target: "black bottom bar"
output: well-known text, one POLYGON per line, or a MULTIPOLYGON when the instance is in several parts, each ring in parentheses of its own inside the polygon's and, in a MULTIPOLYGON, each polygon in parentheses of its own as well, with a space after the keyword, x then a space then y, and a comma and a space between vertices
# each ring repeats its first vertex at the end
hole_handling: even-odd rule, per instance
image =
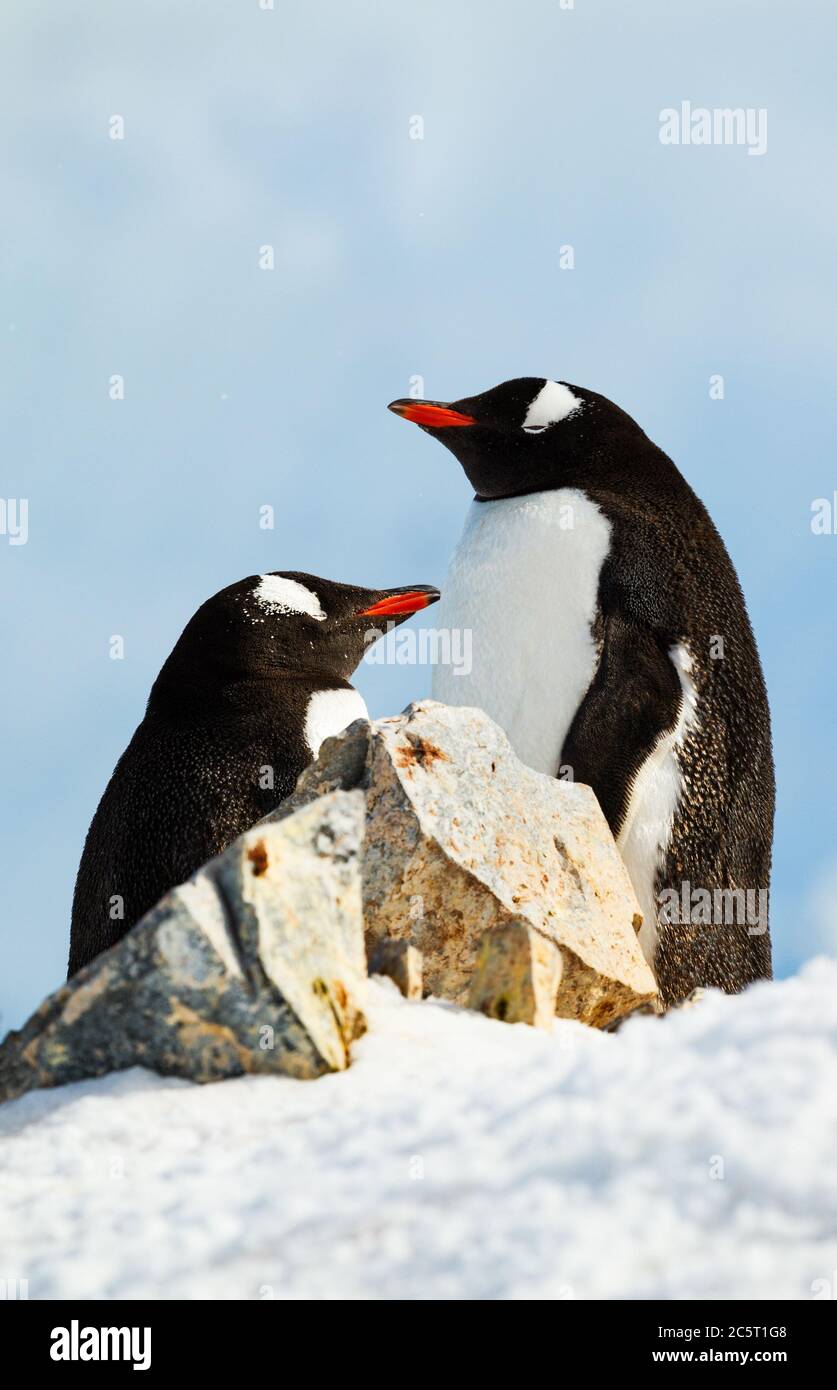
MULTIPOLYGON (((289 1354, 302 1362, 307 1352, 323 1347, 301 1330, 297 1306, 265 1302, 68 1302, 0 1301, 0 1334, 23 1371, 54 1372, 57 1376, 138 1371, 171 1375, 187 1364, 191 1381, 204 1370, 215 1375, 231 1364, 249 1374, 286 1365, 289 1354)), ((654 1302, 595 1302, 559 1301, 545 1320, 516 1306, 511 1315, 516 1328, 528 1317, 538 1338, 529 1344, 565 1370, 567 1362, 593 1372, 655 1371, 678 1365, 700 1378, 700 1372, 730 1365, 740 1369, 780 1366, 797 1374, 824 1365, 833 1337, 833 1304, 735 1301, 654 1302)), ((360 1307, 351 1305, 359 1327, 342 1352, 381 1349, 378 1337, 371 1337, 360 1307)), ((495 1308, 486 1349, 503 1345, 495 1308)), ((468 1333, 470 1371, 477 1369, 481 1344, 468 1333)), ((325 1347, 329 1347, 328 1310, 320 1308, 317 1315, 325 1347)), ((307 1371, 319 1377, 328 1367, 316 1355, 307 1371)), ((416 1342, 417 1324, 411 1320, 403 1327, 409 1343, 416 1342)), ((340 1335, 343 1321, 338 1313, 333 1333, 340 1335)))

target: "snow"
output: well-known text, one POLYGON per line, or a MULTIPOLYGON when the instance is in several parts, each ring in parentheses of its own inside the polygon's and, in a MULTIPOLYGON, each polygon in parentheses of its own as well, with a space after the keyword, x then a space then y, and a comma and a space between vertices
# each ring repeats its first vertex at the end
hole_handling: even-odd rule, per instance
POLYGON ((247 1077, 204 1088, 138 1070, 33 1095, 0 1108, 0 1277, 29 1280, 29 1298, 624 1298, 739 1297, 809 1299, 837 1279, 837 1189, 833 1178, 837 1125, 837 962, 820 959, 790 980, 756 986, 737 999, 715 994, 663 1020, 637 1017, 612 1035, 557 1021, 551 1034, 495 1022, 436 1001, 405 1003, 388 981, 371 982, 370 1028, 349 1071, 313 1082, 247 1077))

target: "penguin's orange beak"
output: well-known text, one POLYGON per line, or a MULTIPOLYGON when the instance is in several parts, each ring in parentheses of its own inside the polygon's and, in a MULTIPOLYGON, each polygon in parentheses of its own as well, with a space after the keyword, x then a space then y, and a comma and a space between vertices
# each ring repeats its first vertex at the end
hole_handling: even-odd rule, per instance
POLYGON ((421 610, 436 602, 441 596, 438 590, 430 588, 421 590, 408 590, 392 593, 374 603, 369 607, 358 612, 357 616, 372 617, 386 617, 405 616, 421 610))
POLYGON ((389 403, 388 409, 402 418, 429 428, 465 427, 474 425, 477 421, 472 417, 462 413, 443 403, 402 398, 389 403))

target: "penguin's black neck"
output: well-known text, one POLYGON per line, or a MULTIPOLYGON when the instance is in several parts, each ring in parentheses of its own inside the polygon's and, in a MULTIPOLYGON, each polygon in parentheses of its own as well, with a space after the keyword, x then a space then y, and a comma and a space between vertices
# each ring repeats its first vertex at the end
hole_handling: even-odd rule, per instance
POLYGON ((502 463, 501 459, 460 460, 469 480, 475 488, 474 501, 480 503, 505 500, 566 488, 582 490, 592 496, 601 493, 652 498, 687 486, 670 458, 639 430, 637 436, 627 439, 599 440, 588 450, 573 448, 549 455, 537 454, 527 460, 518 457, 502 463))
POLYGON ((235 718, 237 714, 279 704, 287 700, 289 687, 295 687, 302 694, 325 689, 352 689, 350 681, 340 673, 318 667, 309 660, 251 662, 246 669, 225 668, 223 664, 211 665, 196 664, 175 650, 163 666, 150 692, 146 713, 181 718, 216 714, 220 718, 235 718))

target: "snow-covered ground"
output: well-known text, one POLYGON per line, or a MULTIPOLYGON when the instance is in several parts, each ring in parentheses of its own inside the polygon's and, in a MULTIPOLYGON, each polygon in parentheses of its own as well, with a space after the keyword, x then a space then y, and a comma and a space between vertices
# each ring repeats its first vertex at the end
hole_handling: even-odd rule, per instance
POLYGON ((612 1036, 557 1022, 552 1036, 491 1021, 437 1002, 405 1003, 388 982, 373 982, 368 1033, 349 1072, 312 1082, 250 1077, 204 1088, 138 1071, 31 1095, 0 1109, 0 1278, 29 1279, 29 1297, 422 1298, 822 1297, 837 1290, 837 962, 822 959, 791 980, 756 987, 740 998, 715 995, 665 1020, 638 1017, 612 1036))

